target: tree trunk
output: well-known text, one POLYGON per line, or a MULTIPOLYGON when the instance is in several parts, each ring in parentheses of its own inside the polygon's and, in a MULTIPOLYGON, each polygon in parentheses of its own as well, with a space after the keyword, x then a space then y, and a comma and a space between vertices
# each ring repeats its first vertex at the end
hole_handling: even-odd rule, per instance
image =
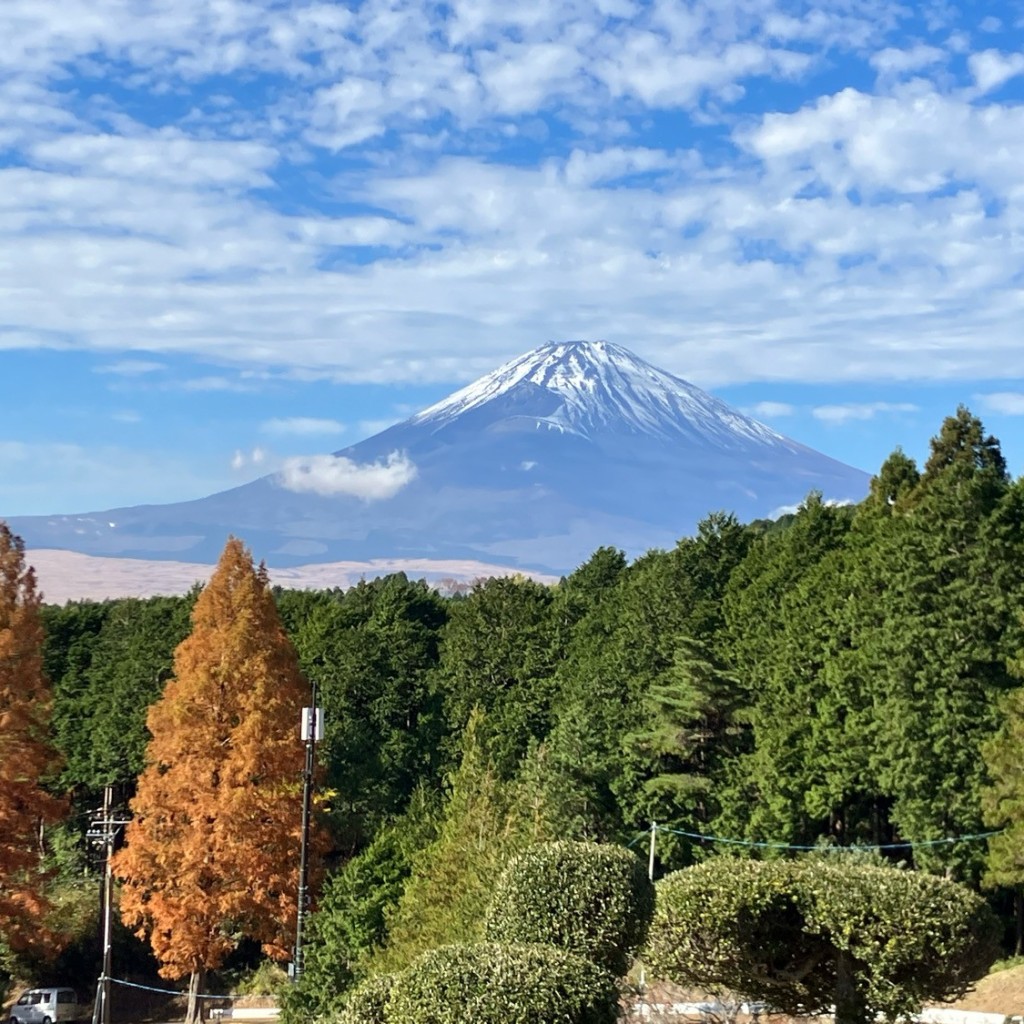
POLYGON ((185 1020, 185 1024, 197 1024, 203 1020, 203 1001, 198 997, 205 980, 206 970, 201 967, 193 971, 190 977, 187 1008, 185 1020))
POLYGON ((1024 951, 1024 892, 1018 888, 1014 893, 1015 929, 1015 956, 1020 956, 1024 951))
POLYGON ((850 954, 839 950, 836 961, 835 1000, 835 1024, 867 1024, 870 1018, 863 993, 858 986, 854 970, 854 962, 850 954))

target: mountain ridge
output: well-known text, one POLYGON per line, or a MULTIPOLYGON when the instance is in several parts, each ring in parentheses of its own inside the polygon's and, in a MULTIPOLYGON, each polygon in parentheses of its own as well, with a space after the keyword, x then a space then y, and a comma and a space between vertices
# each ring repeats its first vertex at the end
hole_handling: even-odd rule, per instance
MULTIPOLYGON (((716 419, 734 424, 735 431, 764 440, 783 442, 787 440, 767 426, 743 414, 686 381, 644 362, 623 347, 604 341, 550 342, 510 361, 410 418, 410 422, 421 424, 443 423, 488 403, 525 381, 546 392, 561 396, 565 430, 580 425, 589 406, 606 412, 598 421, 601 426, 615 425, 610 410, 619 423, 656 436, 671 436, 665 425, 678 423, 679 417, 707 424, 716 419), (646 383, 647 401, 636 402, 637 380, 646 383), (601 402, 594 401, 598 387, 602 389, 601 402)), ((716 441, 716 432, 707 433, 708 440, 716 441)))
POLYGON ((65 549, 90 554, 207 562, 216 560, 228 532, 240 536, 272 566, 386 558, 466 559, 557 574, 568 571, 602 545, 618 546, 632 556, 654 547, 669 547, 713 510, 733 511, 741 520, 759 519, 800 502, 812 489, 838 501, 858 501, 867 493, 869 476, 781 435, 693 385, 608 342, 551 342, 508 362, 437 403, 371 437, 333 453, 290 460, 282 470, 240 486, 193 501, 64 516, 14 518, 8 522, 30 547, 65 549))

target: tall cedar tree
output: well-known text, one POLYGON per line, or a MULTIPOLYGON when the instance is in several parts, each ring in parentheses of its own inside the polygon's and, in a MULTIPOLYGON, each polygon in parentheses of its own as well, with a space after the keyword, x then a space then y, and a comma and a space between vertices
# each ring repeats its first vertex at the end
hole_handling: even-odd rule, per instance
POLYGON ((301 824, 300 780, 305 758, 298 728, 308 689, 300 674, 296 656, 278 618, 263 564, 255 568, 250 554, 239 540, 230 538, 208 586, 201 593, 192 612, 192 632, 175 650, 174 676, 147 716, 151 736, 126 835, 126 847, 116 857, 114 869, 124 883, 120 910, 125 923, 149 938, 163 975, 174 979, 191 973, 189 1020, 195 1019, 195 995, 207 969, 216 969, 244 936, 260 941, 269 957, 285 959, 296 916, 298 855, 301 824))
POLYGON ((55 756, 48 737, 51 695, 43 669, 42 651, 43 635, 39 612, 41 602, 32 568, 25 566, 23 542, 0 521, 0 935, 12 951, 45 952, 54 937, 39 924, 49 906, 42 888, 45 880, 41 870, 40 826, 60 819, 64 804, 41 788, 40 779, 54 766, 55 756))

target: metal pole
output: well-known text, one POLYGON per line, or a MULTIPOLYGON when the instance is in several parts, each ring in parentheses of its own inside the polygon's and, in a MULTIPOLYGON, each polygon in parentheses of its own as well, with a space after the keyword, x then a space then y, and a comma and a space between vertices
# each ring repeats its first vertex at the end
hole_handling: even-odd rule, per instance
POLYGON ((303 936, 308 899, 308 857, 311 804, 314 776, 316 738, 318 719, 318 688, 316 680, 312 681, 312 706, 307 710, 306 733, 306 754, 304 775, 299 880, 294 963, 294 978, 296 982, 302 976, 304 968, 303 936))
MULTIPOLYGON (((654 878, 655 854, 657 824, 652 820, 650 830, 649 858, 648 869, 648 875, 649 879, 653 884, 654 878)), ((642 999, 646 992, 646 970, 642 963, 640 969, 639 986, 642 999)))
POLYGON ((104 790, 103 815, 104 865, 103 904, 103 954, 101 975, 98 984, 93 1016, 93 1024, 110 1024, 110 975, 112 967, 112 907, 113 881, 111 864, 114 834, 112 816, 112 786, 107 785, 104 790))
POLYGON ((111 1009, 110 1004, 110 980, 112 969, 112 921, 113 887, 112 861, 114 841, 114 824, 111 819, 112 811, 112 786, 106 786, 105 791, 106 816, 108 820, 107 835, 105 877, 105 908, 103 970, 103 1009, 102 1024, 110 1024, 111 1009))
POLYGON ((651 831, 649 851, 649 868, 648 872, 649 880, 653 883, 654 879, 656 835, 657 827, 656 822, 651 821, 651 831))

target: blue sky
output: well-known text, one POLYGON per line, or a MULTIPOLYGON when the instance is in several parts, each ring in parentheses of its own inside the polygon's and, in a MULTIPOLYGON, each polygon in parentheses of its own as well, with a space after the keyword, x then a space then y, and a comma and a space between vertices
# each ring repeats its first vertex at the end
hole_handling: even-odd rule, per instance
POLYGON ((337 450, 402 418, 511 357, 549 340, 606 338, 712 391, 790 436, 871 472, 897 444, 921 459, 944 416, 966 402, 1001 440, 1013 472, 1024 472, 1024 3, 895 3, 885 0, 638 2, 631 0, 454 0, 449 4, 380 0, 343 5, 301 0, 4 0, 0 12, 0 344, 0 515, 79 511, 201 496, 273 470, 287 457, 337 450))

